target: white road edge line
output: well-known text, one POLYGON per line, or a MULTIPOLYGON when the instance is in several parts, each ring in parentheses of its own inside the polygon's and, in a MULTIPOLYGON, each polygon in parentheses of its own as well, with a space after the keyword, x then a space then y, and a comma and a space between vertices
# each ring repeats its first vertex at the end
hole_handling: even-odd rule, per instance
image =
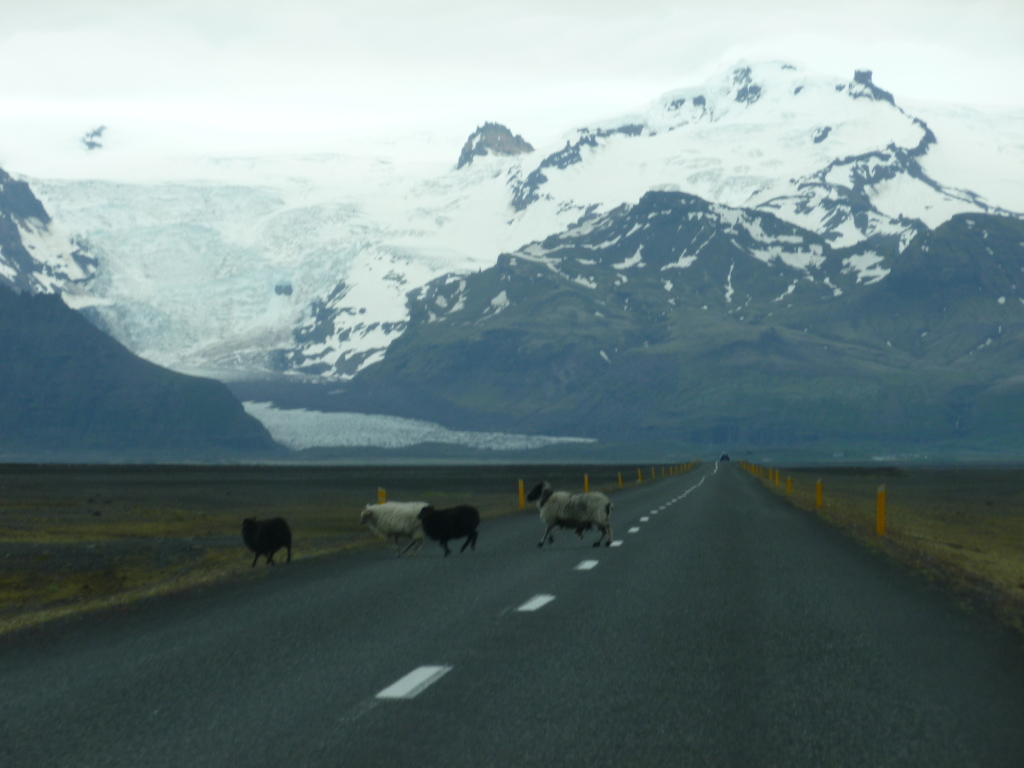
POLYGON ((415 697, 450 671, 453 667, 440 665, 425 665, 417 668, 375 695, 377 699, 411 699, 415 697))
POLYGON ((556 596, 544 594, 538 594, 520 606, 516 610, 519 612, 530 612, 535 611, 554 600, 556 596))
POLYGON ((579 563, 574 569, 584 571, 593 569, 600 562, 596 560, 584 560, 579 563))

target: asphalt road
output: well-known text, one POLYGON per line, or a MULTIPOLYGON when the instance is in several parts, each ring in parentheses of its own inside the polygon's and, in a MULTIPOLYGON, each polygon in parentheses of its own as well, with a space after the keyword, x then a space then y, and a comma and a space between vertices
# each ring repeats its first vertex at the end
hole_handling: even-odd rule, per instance
POLYGON ((774 497, 736 467, 724 463, 617 494, 612 519, 621 547, 594 549, 563 531, 552 548, 536 549, 542 526, 534 513, 483 523, 477 550, 445 559, 431 541, 414 558, 397 560, 384 550, 278 567, 265 579, 193 592, 61 624, 0 642, 0 766, 473 766, 1024 766, 1024 643, 992 620, 962 611, 944 594, 774 497), (419 669, 421 691, 401 681, 419 669))

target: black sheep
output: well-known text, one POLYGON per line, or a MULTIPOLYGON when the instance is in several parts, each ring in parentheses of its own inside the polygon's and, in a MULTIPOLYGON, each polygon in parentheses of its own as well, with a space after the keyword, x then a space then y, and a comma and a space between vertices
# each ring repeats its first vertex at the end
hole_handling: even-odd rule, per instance
POLYGON ((477 530, 480 520, 479 511, 471 506, 462 505, 447 509, 436 509, 431 506, 424 507, 418 515, 426 536, 440 542, 445 552, 445 556, 450 555, 447 541, 466 537, 467 540, 459 552, 464 552, 468 545, 473 547, 474 551, 478 535, 477 530))
POLYGON ((273 556, 280 549, 286 547, 288 551, 287 562, 290 562, 292 541, 290 529, 284 518, 278 517, 266 520, 258 520, 254 517, 243 520, 242 534, 245 544, 256 554, 251 567, 255 567, 259 555, 265 555, 268 564, 274 565, 273 556))

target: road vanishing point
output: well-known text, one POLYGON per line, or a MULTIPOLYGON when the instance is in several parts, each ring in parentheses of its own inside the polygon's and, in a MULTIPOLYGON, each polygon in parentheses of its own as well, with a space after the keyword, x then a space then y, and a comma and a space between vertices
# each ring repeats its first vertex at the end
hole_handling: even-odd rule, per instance
POLYGON ((535 546, 543 527, 534 512, 483 522, 477 550, 446 558, 432 541, 411 559, 375 550, 278 566, 264 579, 234 582, 136 604, 126 611, 107 611, 8 636, 0 644, 0 764, 11 768, 117 766, 369 766, 437 767, 528 766, 783 766, 1024 766, 1024 640, 989 617, 965 612, 947 594, 772 494, 734 465, 722 463, 616 493, 612 518, 620 546, 594 549, 566 530, 541 551, 535 546))

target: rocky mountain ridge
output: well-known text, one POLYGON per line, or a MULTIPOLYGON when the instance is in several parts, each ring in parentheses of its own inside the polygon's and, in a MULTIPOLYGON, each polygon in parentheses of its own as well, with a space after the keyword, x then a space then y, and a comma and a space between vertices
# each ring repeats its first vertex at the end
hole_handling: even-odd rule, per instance
POLYGON ((533 152, 535 148, 519 135, 514 135, 506 126, 496 123, 487 122, 477 128, 468 138, 461 151, 456 169, 460 169, 472 163, 475 157, 484 157, 490 154, 504 156, 511 156, 533 152))

